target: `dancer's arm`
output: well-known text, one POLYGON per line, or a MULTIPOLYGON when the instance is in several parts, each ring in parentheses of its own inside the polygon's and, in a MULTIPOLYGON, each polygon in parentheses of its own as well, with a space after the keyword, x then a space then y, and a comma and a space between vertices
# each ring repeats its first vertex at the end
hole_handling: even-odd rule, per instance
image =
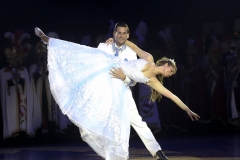
POLYGON ((151 63, 155 60, 153 60, 153 56, 149 53, 145 51, 144 51, 137 46, 133 43, 132 42, 127 40, 126 43, 126 45, 130 47, 133 51, 135 51, 140 58, 144 59, 149 62, 151 63))
MULTIPOLYGON (((151 63, 154 62, 153 57, 151 54, 145 51, 144 51, 137 46, 133 43, 132 42, 127 40, 126 43, 126 45, 130 47, 134 52, 136 52, 139 57, 146 60, 147 61, 151 63)), ((107 45, 113 43, 114 41, 114 39, 113 38, 109 38, 110 39, 106 40, 105 44, 106 42, 107 45)))
MULTIPOLYGON (((124 73, 121 68, 112 68, 110 71, 111 76, 112 74, 112 78, 115 78, 120 79, 128 86, 135 86, 136 84, 136 82, 132 80, 124 74, 124 73)), ((114 39, 112 38, 108 38, 110 39, 106 40, 107 41, 104 43, 108 45, 113 43, 114 41, 114 39)), ((100 48, 100 45, 97 47, 102 50, 103 50, 102 47, 103 49, 102 44, 100 48)))
POLYGON ((187 112, 189 116, 192 120, 196 119, 197 121, 200 117, 197 114, 191 111, 179 98, 163 86, 157 79, 153 78, 146 84, 148 85, 154 89, 162 95, 170 99, 182 109, 187 112))
POLYGON ((121 68, 117 68, 113 67, 110 71, 109 73, 113 76, 111 77, 114 78, 120 79, 128 86, 135 86, 136 84, 136 82, 132 80, 124 74, 123 70, 121 68))

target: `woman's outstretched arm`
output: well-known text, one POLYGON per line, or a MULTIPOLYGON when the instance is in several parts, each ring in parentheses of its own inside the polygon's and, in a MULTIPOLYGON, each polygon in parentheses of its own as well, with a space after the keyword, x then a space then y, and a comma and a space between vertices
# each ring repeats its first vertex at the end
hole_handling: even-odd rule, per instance
POLYGON ((140 58, 144 59, 149 62, 151 63, 155 60, 153 60, 153 56, 149 53, 145 51, 144 51, 141 49, 136 45, 130 41, 127 40, 126 43, 126 45, 130 47, 131 49, 135 51, 140 58))
POLYGON ((156 79, 151 79, 150 82, 147 83, 147 85, 151 87, 161 94, 162 95, 170 99, 182 109, 188 113, 189 117, 193 120, 198 120, 200 117, 195 113, 190 110, 179 98, 167 89, 156 79))

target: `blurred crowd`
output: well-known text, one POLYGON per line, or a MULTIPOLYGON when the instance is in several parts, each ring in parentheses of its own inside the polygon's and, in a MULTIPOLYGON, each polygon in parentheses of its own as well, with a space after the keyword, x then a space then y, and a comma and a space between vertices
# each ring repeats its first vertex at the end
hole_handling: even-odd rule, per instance
MULTIPOLYGON (((180 33, 176 32, 176 28, 170 26, 164 27, 156 31, 152 26, 141 20, 135 29, 130 28, 130 40, 140 47, 153 55, 155 60, 165 56, 175 60, 178 68, 177 73, 172 77, 164 81, 165 86, 184 101, 191 109, 201 117, 198 123, 204 126, 218 120, 219 127, 228 126, 235 131, 239 130, 240 124, 239 113, 240 115, 240 75, 238 76, 240 69, 240 41, 238 33, 231 30, 220 33, 211 32, 205 33, 200 31, 190 33, 185 30, 180 33)), ((47 58, 47 45, 42 43, 34 34, 25 32, 24 29, 18 29, 3 33, 4 41, 1 47, 2 53, 0 57, 0 88, 1 92, 0 131, 1 141, 20 136, 23 137, 38 137, 47 132, 53 140, 56 133, 60 133, 65 134, 69 128, 73 125, 65 115, 63 115, 50 92, 48 79, 47 58)), ((163 129, 166 128, 176 128, 186 133, 193 129, 185 121, 190 121, 186 116, 182 116, 182 111, 174 104, 168 100, 163 98, 161 102, 157 102, 159 111, 159 118, 163 129)), ((97 47, 99 43, 104 42, 112 36, 115 21, 110 20, 109 29, 107 33, 96 36, 88 35, 84 35, 80 38, 68 33, 60 33, 61 37, 59 37, 59 33, 52 31, 47 33, 48 37, 58 38, 75 42, 93 47, 97 47)), ((134 98, 138 94, 136 85, 133 89, 134 98)))

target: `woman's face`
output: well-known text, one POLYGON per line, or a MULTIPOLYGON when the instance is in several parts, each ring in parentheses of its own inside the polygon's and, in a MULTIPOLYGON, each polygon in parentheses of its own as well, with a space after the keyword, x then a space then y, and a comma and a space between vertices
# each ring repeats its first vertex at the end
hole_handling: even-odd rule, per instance
POLYGON ((168 64, 167 62, 164 66, 163 71, 163 77, 169 77, 175 74, 176 71, 175 70, 172 66, 168 65, 168 64))

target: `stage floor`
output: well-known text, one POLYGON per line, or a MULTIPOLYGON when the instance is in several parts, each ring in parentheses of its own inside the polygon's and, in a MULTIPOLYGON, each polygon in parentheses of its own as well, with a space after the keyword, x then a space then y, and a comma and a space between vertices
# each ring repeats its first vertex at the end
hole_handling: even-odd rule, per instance
MULTIPOLYGON (((186 136, 158 137, 156 139, 160 144, 164 152, 170 160, 240 160, 240 134, 234 134, 232 135, 224 135, 186 136)), ((46 144, 31 145, 14 147, 4 147, 0 148, 0 159, 3 160, 99 160, 103 159, 96 155, 94 151, 83 141, 75 143, 68 143, 46 144)), ((150 154, 141 141, 138 137, 130 138, 130 160, 155 160, 150 154)))

